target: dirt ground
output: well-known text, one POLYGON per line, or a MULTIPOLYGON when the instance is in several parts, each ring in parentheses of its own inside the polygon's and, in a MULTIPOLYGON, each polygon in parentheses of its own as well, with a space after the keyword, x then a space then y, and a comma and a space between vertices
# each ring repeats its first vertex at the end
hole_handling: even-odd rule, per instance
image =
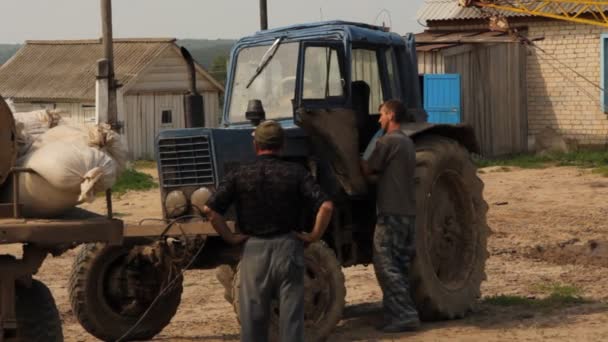
MULTIPOLYGON (((481 169, 480 174, 485 183, 485 197, 490 206, 488 221, 494 233, 489 240, 490 257, 487 263, 488 280, 483 283, 482 294, 484 298, 498 295, 519 295, 533 299, 543 296, 539 289, 544 284, 567 284, 581 289, 586 303, 550 309, 538 307, 517 307, 493 305, 480 301, 475 310, 464 319, 444 322, 425 323, 419 332, 392 335, 377 333, 374 328, 380 314, 378 310, 381 295, 371 267, 354 267, 346 269, 347 307, 344 318, 329 341, 539 341, 603 341, 608 340, 608 271, 608 249, 605 242, 608 231, 608 180, 583 169, 562 167, 535 170, 495 168, 481 169)), ((216 280, 214 271, 190 271, 186 273, 181 307, 173 321, 155 340, 164 341, 238 341, 239 329, 232 307, 223 299, 223 288, 216 280)), ((76 251, 70 251, 60 257, 47 260, 38 275, 52 290, 63 318, 66 341, 96 341, 79 326, 72 314, 67 297, 67 278, 76 251)), ((157 189, 146 192, 134 192, 126 194, 114 202, 115 209, 127 221, 135 222, 144 217, 159 217, 161 212, 157 189)), ((95 211, 103 207, 102 201, 88 206, 95 211)))

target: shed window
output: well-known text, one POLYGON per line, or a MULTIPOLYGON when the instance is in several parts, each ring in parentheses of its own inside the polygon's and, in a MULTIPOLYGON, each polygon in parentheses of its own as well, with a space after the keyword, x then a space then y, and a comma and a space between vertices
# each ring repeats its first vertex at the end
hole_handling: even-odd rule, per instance
POLYGON ((601 85, 602 89, 601 94, 601 103, 603 111, 608 114, 608 33, 601 34, 601 85))
POLYGON ((170 110, 162 110, 162 114, 161 123, 164 124, 171 124, 172 122, 172 111, 170 110))

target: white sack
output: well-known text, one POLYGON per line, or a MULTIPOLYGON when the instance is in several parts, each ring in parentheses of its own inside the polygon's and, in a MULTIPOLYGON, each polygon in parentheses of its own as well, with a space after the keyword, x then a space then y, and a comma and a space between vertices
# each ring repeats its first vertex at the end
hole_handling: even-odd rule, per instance
POLYGON ((28 112, 22 112, 14 113, 14 117, 17 122, 23 124, 25 132, 34 136, 41 134, 58 125, 62 119, 60 113, 63 112, 56 110, 48 110, 44 109, 28 112))
POLYGON ((26 176, 20 176, 20 186, 22 203, 30 208, 29 212, 38 212, 42 215, 51 212, 56 214, 85 201, 92 202, 95 198, 95 194, 106 190, 112 187, 116 181, 118 167, 115 161, 106 153, 98 149, 76 142, 72 143, 59 141, 44 145, 32 151, 19 161, 19 166, 32 168, 40 177, 26 176), (48 192, 41 194, 41 190, 48 192), (37 200, 41 197, 45 200, 37 200))
POLYGON ((22 214, 26 217, 32 217, 45 218, 57 216, 69 209, 74 207, 79 204, 79 192, 71 192, 64 190, 55 188, 43 178, 37 174, 25 173, 21 173, 19 177, 19 202, 23 204, 23 209, 22 214))
POLYGON ((99 149, 107 153, 115 161, 118 168, 116 173, 120 174, 125 169, 128 158, 128 151, 121 135, 111 130, 110 126, 106 124, 92 125, 63 125, 63 124, 49 130, 36 138, 33 142, 31 149, 36 150, 50 143, 59 142, 82 144, 99 149))

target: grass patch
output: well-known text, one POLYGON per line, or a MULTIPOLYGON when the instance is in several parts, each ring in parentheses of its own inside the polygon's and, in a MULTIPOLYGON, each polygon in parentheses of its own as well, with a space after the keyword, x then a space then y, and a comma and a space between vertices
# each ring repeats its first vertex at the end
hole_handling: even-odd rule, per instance
POLYGON ((152 160, 137 160, 132 162, 132 168, 135 169, 154 168, 156 168, 156 161, 152 160))
POLYGON ((601 166, 597 168, 596 168, 592 171, 593 173, 598 174, 604 177, 608 177, 608 166, 601 166))
POLYGON ((532 298, 514 295, 498 295, 485 298, 482 302, 490 305, 507 307, 514 306, 526 307, 530 308, 551 309, 585 303, 589 302, 582 296, 582 291, 577 287, 571 285, 555 283, 543 284, 533 287, 537 291, 542 292, 545 296, 541 298, 532 298))
POLYGON ((567 153, 556 153, 539 156, 530 154, 522 154, 501 158, 492 159, 480 158, 475 159, 475 162, 478 167, 501 166, 505 167, 510 166, 532 169, 545 168, 551 166, 574 166, 586 168, 605 168, 608 175, 608 151, 578 151, 567 153))
POLYGON ((153 179, 153 177, 145 173, 140 172, 133 168, 129 168, 122 173, 113 187, 112 186, 112 191, 114 194, 121 195, 129 191, 144 191, 156 188, 159 186, 153 179))

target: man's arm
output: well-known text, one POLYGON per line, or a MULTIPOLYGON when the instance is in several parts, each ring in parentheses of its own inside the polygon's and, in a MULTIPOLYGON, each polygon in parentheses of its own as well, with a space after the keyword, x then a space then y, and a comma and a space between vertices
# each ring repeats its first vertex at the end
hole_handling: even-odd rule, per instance
POLYGON ((361 170, 363 174, 369 182, 373 183, 377 183, 378 179, 384 168, 387 162, 388 156, 388 149, 385 143, 381 140, 377 140, 374 148, 367 160, 363 159, 360 164, 361 166, 361 170))
POLYGON ((303 197, 317 209, 315 222, 312 231, 309 233, 296 233, 300 239, 308 243, 319 241, 322 237, 331 219, 333 211, 333 204, 322 190, 318 183, 314 179, 311 174, 304 170, 300 177, 301 177, 300 190, 303 197))
POLYGON ((379 177, 378 173, 374 173, 370 168, 368 162, 365 160, 361 160, 361 170, 364 177, 371 183, 377 183, 379 177))
POLYGON ((205 214, 211 222, 213 227, 218 234, 227 242, 234 245, 239 244, 247 240, 249 236, 242 234, 236 234, 232 232, 228 226, 224 216, 216 212, 212 209, 205 205, 204 210, 205 214))
POLYGON ((320 240, 327 228, 331 219, 333 211, 333 203, 330 201, 324 201, 318 209, 316 217, 314 226, 311 233, 296 233, 298 237, 305 242, 312 243, 320 240))
POLYGON ((249 237, 241 234, 234 234, 229 228, 223 215, 234 201, 236 194, 236 176, 233 172, 229 172, 224 178, 217 190, 212 196, 202 210, 203 212, 211 222, 213 227, 220 236, 227 242, 231 244, 239 244, 246 240, 249 237))

